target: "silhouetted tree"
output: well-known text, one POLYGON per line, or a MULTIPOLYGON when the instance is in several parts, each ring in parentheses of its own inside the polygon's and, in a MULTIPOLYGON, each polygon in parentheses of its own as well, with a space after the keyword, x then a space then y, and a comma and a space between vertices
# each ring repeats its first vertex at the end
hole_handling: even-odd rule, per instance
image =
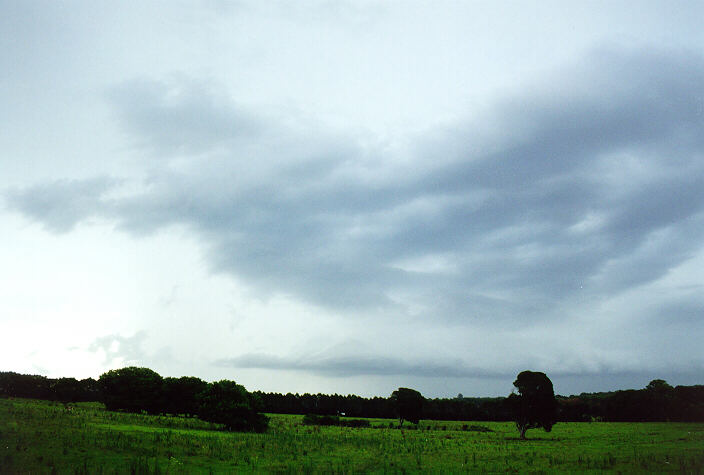
POLYGON ((400 388, 392 393, 390 398, 399 419, 399 424, 401 427, 405 419, 417 425, 422 416, 423 412, 424 398, 418 391, 407 388, 400 388))
POLYGON ((673 407, 673 419, 680 421, 695 421, 704 422, 704 385, 697 385, 695 386, 678 386, 674 388, 674 398, 676 403, 673 407))
POLYGON ((525 434, 528 429, 541 427, 548 433, 556 422, 557 412, 557 402, 555 398, 552 382, 543 372, 522 371, 513 383, 519 394, 512 393, 506 401, 520 434, 521 439, 525 439, 525 434))
POLYGON ((162 399, 162 377, 151 369, 136 367, 126 367, 126 368, 111 370, 100 375, 99 382, 101 388, 102 400, 108 410, 122 410, 138 413, 144 411, 151 413, 161 412, 159 405, 162 399))
POLYGON ((52 399, 51 382, 53 381, 45 376, 21 374, 13 372, 4 372, 0 374, 0 395, 17 397, 43 399, 52 399))
POLYGON ((75 402, 83 399, 84 388, 82 383, 74 378, 58 378, 60 379, 52 380, 51 389, 53 393, 54 399, 64 403, 75 402))
POLYGON ((208 384, 207 388, 198 396, 199 404, 199 410, 198 414, 201 419, 206 421, 223 424, 227 430, 264 432, 268 425, 268 419, 265 415, 258 413, 260 402, 256 396, 247 392, 244 387, 228 380, 223 380, 208 384))
POLYGON ((100 401, 101 397, 100 386, 97 380, 90 378, 85 378, 80 381, 82 392, 80 401, 100 401))
POLYGON ((644 405, 647 405, 650 410, 647 418, 654 421, 661 420, 670 420, 669 414, 672 412, 671 407, 673 404, 674 388, 668 384, 665 380, 659 379, 654 379, 646 387, 644 393, 644 405))
POLYGON ((207 388, 208 383, 196 377, 184 377, 178 378, 168 377, 163 379, 163 386, 162 395, 163 401, 160 405, 160 412, 178 415, 198 415, 198 395, 207 388))

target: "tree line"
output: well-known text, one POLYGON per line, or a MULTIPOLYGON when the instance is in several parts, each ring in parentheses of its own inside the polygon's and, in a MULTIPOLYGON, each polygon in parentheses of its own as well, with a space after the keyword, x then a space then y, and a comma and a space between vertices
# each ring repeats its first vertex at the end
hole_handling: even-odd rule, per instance
MULTIPOLYGON (((216 412, 229 412, 231 417, 241 412, 253 422, 259 420, 252 414, 265 413, 343 415, 350 417, 391 418, 398 417, 398 408, 392 396, 364 398, 356 395, 249 392, 233 382, 208 383, 195 377, 162 377, 148 369, 140 378, 125 369, 106 372, 98 379, 53 378, 9 372, 0 372, 0 396, 32 398, 66 402, 101 401, 111 410, 171 414, 195 415, 213 419, 216 412), (230 407, 213 408, 218 397, 231 399, 230 407), (208 398, 196 397, 208 388, 211 404, 206 411, 202 406, 208 398)), ((653 380, 643 389, 561 396, 556 396, 555 420, 567 422, 603 421, 616 422, 667 421, 704 422, 704 385, 672 387, 663 380, 653 380)), ((460 396, 453 398, 423 398, 422 418, 434 420, 502 421, 515 421, 515 410, 509 397, 482 398, 464 397, 460 396)))
POLYGON ((101 375, 99 379, 52 378, 8 372, 0 372, 0 396, 30 398, 59 401, 64 403, 96 401, 104 404, 107 410, 139 413, 196 416, 202 420, 223 425, 228 430, 264 432, 268 425, 268 419, 262 412, 258 397, 233 381, 225 380, 209 383, 195 377, 165 378, 149 368, 127 367, 109 371, 101 375))
MULTIPOLYGON (((672 387, 662 380, 654 380, 645 388, 638 390, 626 390, 565 396, 556 395, 556 420, 564 422, 589 422, 594 421, 617 422, 656 422, 661 421, 704 422, 704 385, 672 387)), ((396 409, 391 398, 376 397, 364 398, 357 395, 272 393, 256 392, 262 403, 263 411, 273 413, 334 415, 341 414, 352 417, 396 418, 396 409)), ((460 395, 454 398, 426 398, 423 407, 423 418, 433 420, 514 421, 514 411, 508 397, 464 397, 460 395)))

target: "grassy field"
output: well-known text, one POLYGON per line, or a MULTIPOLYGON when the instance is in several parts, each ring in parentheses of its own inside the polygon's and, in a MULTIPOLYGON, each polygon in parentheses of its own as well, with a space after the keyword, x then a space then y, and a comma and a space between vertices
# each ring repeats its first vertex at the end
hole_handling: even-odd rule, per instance
POLYGON ((704 473, 704 424, 664 423, 558 423, 551 433, 531 429, 525 442, 519 439, 512 423, 422 421, 417 429, 398 429, 396 420, 371 419, 372 428, 321 427, 301 425, 302 416, 273 415, 268 433, 258 434, 221 432, 216 426, 191 418, 163 417, 107 412, 97 403, 78 404, 69 412, 59 403, 17 399, 0 399, 0 473, 171 473, 302 472, 349 473, 359 472, 406 473, 518 472, 522 473, 585 472, 659 473, 664 472, 704 473))

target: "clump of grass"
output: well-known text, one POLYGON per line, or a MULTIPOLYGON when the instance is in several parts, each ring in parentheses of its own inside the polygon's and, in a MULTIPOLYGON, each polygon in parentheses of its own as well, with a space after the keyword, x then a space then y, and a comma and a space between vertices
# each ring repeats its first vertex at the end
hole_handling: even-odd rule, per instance
POLYGON ((344 419, 340 421, 340 425, 344 427, 348 427, 365 428, 371 427, 370 421, 366 419, 344 419))
POLYGON ((462 429, 463 431, 478 432, 493 432, 495 431, 485 426, 477 425, 471 425, 463 424, 462 429))
POLYGON ((340 418, 337 416, 309 414, 308 414, 303 417, 302 424, 305 425, 328 426, 336 426, 340 424, 340 418))
POLYGON ((341 419, 337 416, 309 414, 303 417, 302 422, 303 425, 312 426, 334 426, 358 428, 368 428, 372 426, 368 419, 341 419))

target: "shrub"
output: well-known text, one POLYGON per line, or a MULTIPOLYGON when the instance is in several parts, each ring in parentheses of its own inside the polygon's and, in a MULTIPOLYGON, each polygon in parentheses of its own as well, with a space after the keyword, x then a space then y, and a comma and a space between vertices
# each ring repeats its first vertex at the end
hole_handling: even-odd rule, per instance
POLYGON ((305 425, 332 426, 340 425, 340 420, 338 416, 308 414, 304 416, 302 423, 305 425))
POLYGON ((371 427, 371 425, 369 421, 365 419, 349 419, 347 420, 342 420, 340 421, 340 425, 346 427, 360 428, 364 428, 371 427))

